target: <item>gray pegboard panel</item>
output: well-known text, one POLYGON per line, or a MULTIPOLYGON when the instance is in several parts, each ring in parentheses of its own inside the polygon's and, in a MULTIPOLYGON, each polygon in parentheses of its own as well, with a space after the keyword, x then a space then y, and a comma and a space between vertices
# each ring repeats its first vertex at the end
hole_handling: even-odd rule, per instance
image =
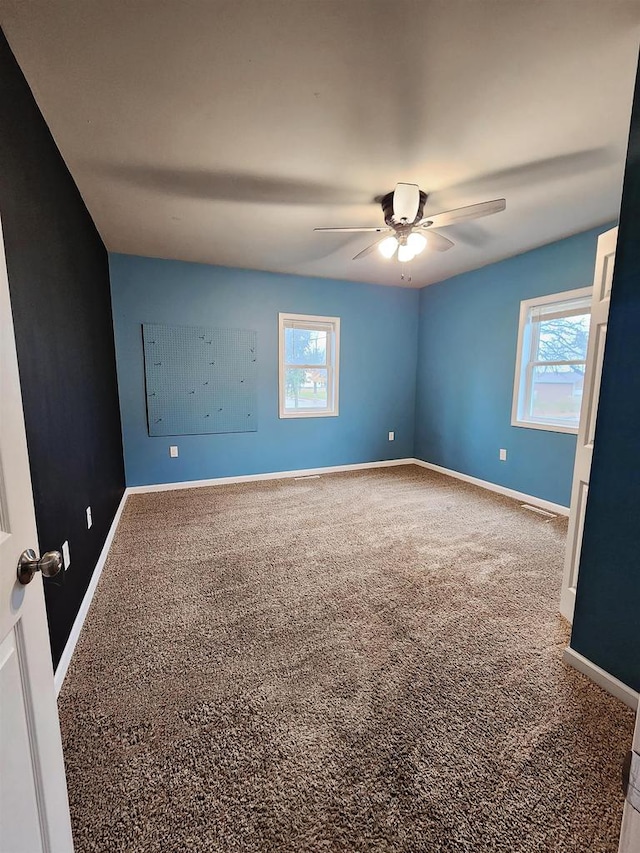
POLYGON ((144 352, 148 429, 150 436, 159 436, 257 431, 257 333, 251 330, 142 324, 144 352))

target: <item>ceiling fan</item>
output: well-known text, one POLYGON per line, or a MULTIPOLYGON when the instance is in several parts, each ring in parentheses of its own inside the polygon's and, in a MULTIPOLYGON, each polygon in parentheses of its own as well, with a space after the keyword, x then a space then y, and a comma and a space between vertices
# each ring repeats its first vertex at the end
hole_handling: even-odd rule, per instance
POLYGON ((467 206, 423 217, 427 194, 415 184, 398 183, 393 191, 382 197, 381 204, 386 226, 370 226, 320 227, 313 230, 325 232, 373 232, 387 234, 354 256, 353 260, 360 259, 370 254, 377 248, 385 258, 392 258, 397 253, 398 260, 402 263, 407 263, 426 248, 441 252, 446 251, 455 246, 452 241, 434 229, 486 216, 503 211, 506 207, 506 199, 497 199, 467 206))

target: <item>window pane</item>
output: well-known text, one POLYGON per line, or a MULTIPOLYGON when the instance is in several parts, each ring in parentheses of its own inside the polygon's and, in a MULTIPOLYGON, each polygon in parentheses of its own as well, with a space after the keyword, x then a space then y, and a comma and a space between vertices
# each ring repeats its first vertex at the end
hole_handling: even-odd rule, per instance
POLYGON ((285 362, 289 364, 314 364, 322 365, 326 364, 327 331, 323 330, 305 329, 285 327, 285 362))
POLYGON ((285 410, 306 409, 326 410, 328 406, 328 396, 327 392, 328 380, 328 370, 324 368, 305 370, 297 368, 285 368, 285 410))
POLYGON ((537 325, 539 330, 537 350, 534 356, 534 361, 552 361, 585 360, 586 356, 590 318, 589 311, 582 314, 545 320, 541 320, 537 325))
POLYGON ((532 376, 530 416, 536 420, 560 423, 569 426, 578 426, 584 381, 584 365, 564 366, 547 367, 541 366, 533 368, 532 376))

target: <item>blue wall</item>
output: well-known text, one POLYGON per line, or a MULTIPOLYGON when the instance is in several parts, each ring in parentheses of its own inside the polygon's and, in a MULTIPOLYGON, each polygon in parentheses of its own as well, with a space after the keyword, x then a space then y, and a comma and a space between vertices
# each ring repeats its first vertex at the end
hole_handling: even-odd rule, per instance
POLYGON ((594 448, 581 555, 571 647, 634 689, 640 690, 640 270, 640 78, 640 70, 636 86, 622 202, 594 448))
POLYGON ((420 296, 420 322, 418 356, 415 454, 418 458, 553 502, 569 506, 576 439, 575 435, 510 426, 520 304, 521 300, 592 285, 597 235, 611 226, 604 226, 422 289, 420 296), (499 462, 499 448, 507 448, 507 462, 499 462))
POLYGON ((415 290, 291 276, 115 254, 109 257, 127 485, 138 485, 318 467, 412 456, 414 443, 416 359, 419 293, 415 290), (259 361, 258 432, 246 433, 150 438, 147 431, 141 326, 143 322, 255 329, 258 333, 259 361), (278 311, 341 317, 340 413, 338 417, 281 420, 278 416, 278 315, 278 311), (170 444, 179 445, 179 459, 169 459, 170 444), (388 442, 389 430, 395 430, 395 442, 388 442))

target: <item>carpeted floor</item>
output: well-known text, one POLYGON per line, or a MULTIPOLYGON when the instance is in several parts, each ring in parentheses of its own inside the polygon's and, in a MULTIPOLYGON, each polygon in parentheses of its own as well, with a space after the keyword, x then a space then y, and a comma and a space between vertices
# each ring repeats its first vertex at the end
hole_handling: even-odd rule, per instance
POLYGON ((633 714, 560 661, 568 630, 557 612, 566 520, 550 520, 521 509, 518 503, 412 466, 329 476, 130 496, 59 700, 76 851, 255 853, 259 851, 370 853, 504 852, 615 853, 621 812, 620 765, 632 738, 633 714))

